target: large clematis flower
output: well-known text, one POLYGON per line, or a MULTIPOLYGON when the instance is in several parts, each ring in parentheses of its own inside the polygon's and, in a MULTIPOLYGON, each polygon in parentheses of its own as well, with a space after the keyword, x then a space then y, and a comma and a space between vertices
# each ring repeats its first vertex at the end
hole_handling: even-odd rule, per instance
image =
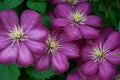
POLYGON ((47 47, 45 51, 42 55, 40 55, 39 60, 37 55, 37 61, 35 63, 35 69, 38 70, 44 70, 48 69, 52 64, 53 71, 57 73, 62 73, 66 71, 69 67, 69 64, 68 59, 71 58, 77 58, 79 55, 79 49, 75 44, 70 41, 69 40, 65 35, 65 34, 58 31, 54 31, 50 32, 50 33, 47 39, 46 40, 47 47))
POLYGON ((14 11, 10 10, 6 10, 0 13, 0 63, 5 64, 10 64, 16 62, 20 65, 23 66, 27 66, 32 64, 34 60, 33 55, 34 54, 38 54, 43 51, 44 51, 45 47, 45 43, 43 42, 44 40, 47 36, 48 31, 47 30, 43 25, 41 20, 41 16, 36 12, 32 10, 25 10, 22 15, 20 21, 21 22, 19 22, 17 14, 14 11))
POLYGON ((80 69, 84 74, 88 76, 92 76, 96 74, 98 74, 98 79, 103 80, 110 80, 115 73, 116 69, 116 66, 120 64, 120 57, 117 56, 118 53, 120 53, 120 40, 119 42, 120 38, 120 33, 116 32, 110 27, 105 27, 102 31, 100 36, 96 39, 90 40, 91 41, 87 41, 86 46, 85 45, 81 52, 81 59, 85 62, 79 67, 79 71, 80 69))
POLYGON ((100 31, 99 29, 102 23, 102 22, 101 18, 95 15, 93 15, 91 14, 92 6, 88 3, 80 3, 73 7, 69 4, 61 4, 57 5, 54 11, 55 15, 57 18, 52 20, 52 24, 54 29, 56 29, 63 28, 63 29, 67 35, 70 40, 75 40, 83 38, 90 39, 91 39, 95 38, 99 36, 100 31))
POLYGON ((76 5, 78 3, 87 2, 89 0, 50 0, 51 3, 55 4, 68 3, 73 4, 71 5, 76 5))

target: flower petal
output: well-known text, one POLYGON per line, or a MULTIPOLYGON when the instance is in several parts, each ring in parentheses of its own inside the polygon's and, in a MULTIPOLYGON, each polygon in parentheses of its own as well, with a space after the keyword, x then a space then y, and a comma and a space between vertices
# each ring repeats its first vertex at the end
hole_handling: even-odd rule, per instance
POLYGON ((8 47, 9 44, 10 46, 11 41, 5 36, 0 35, 0 51, 7 47, 8 47))
POLYGON ((81 32, 84 37, 84 38, 88 39, 92 39, 98 37, 100 33, 100 30, 96 29, 86 25, 80 25, 80 27, 79 27, 81 32))
POLYGON ((97 73, 99 63, 97 62, 91 61, 87 61, 89 62, 84 63, 81 67, 82 72, 86 75, 91 75, 89 76, 95 75, 96 71, 97 73))
POLYGON ((65 43, 61 44, 61 54, 63 54, 67 56, 69 58, 75 58, 79 57, 79 50, 78 46, 77 46, 73 43, 65 43))
POLYGON ((41 42, 39 42, 31 40, 28 40, 25 42, 27 46, 29 49, 30 50, 35 54, 40 54, 44 51, 46 46, 45 43, 41 42))
POLYGON ((75 10, 81 12, 79 13, 83 13, 89 15, 90 14, 92 10, 92 6, 88 3, 87 2, 85 3, 77 4, 75 8, 75 10))
POLYGON ((116 32, 115 32, 111 34, 106 41, 104 45, 107 47, 105 48, 108 48, 110 50, 114 49, 116 47, 120 44, 120 40, 119 42, 120 38, 120 33, 116 32))
POLYGON ((107 60, 113 64, 118 65, 120 64, 120 57, 116 55, 119 54, 120 54, 120 47, 116 49, 115 50, 110 52, 107 54, 106 53, 107 59, 107 60))
POLYGON ((99 66, 99 75, 101 79, 102 80, 110 80, 113 75, 115 74, 115 70, 111 64, 106 61, 104 62, 102 62, 99 66))
POLYGON ((43 57, 42 55, 36 63, 35 61, 35 69, 38 70, 46 70, 50 67, 51 63, 51 55, 47 54, 43 54, 43 57))
POLYGON ((94 15, 90 15, 89 17, 88 15, 86 22, 85 20, 85 24, 90 25, 88 26, 97 27, 95 28, 101 27, 102 23, 102 19, 98 16, 94 15))
POLYGON ((34 60, 33 57, 32 53, 30 51, 25 44, 21 42, 20 45, 19 49, 19 53, 17 61, 18 64, 22 66, 28 66, 32 64, 34 60))
POLYGON ((27 35, 29 39, 32 40, 41 41, 47 38, 48 32, 46 28, 44 26, 39 24, 40 25, 36 25, 36 27, 30 30, 26 33, 26 37, 27 35))
POLYGON ((83 61, 87 61, 91 59, 90 57, 91 53, 89 53, 93 50, 92 49, 91 47, 93 47, 89 45, 85 45, 81 51, 81 55, 80 53, 81 57, 81 58, 83 61))
POLYGON ((74 26, 66 26, 68 27, 64 27, 66 28, 64 29, 67 35, 70 40, 77 40, 82 38, 82 35, 78 27, 74 26))
POLYGON ((65 2, 62 0, 51 0, 49 1, 53 4, 59 4, 65 2))
POLYGON ((59 19, 53 19, 52 22, 52 27, 55 29, 63 28, 70 24, 67 20, 68 19, 61 18, 57 18, 59 19))
POLYGON ((68 60, 65 55, 61 54, 61 52, 57 52, 53 55, 52 60, 53 71, 57 73, 63 73, 64 72, 69 68, 69 64, 68 60))
POLYGON ((56 17, 65 18, 69 18, 67 17, 71 14, 69 13, 72 13, 73 10, 71 5, 69 4, 59 4, 59 6, 58 4, 54 10, 54 14, 55 12, 56 17))
POLYGON ((0 52, 0 63, 5 64, 11 64, 15 62, 17 58, 18 54, 18 50, 17 46, 9 46, 0 52))
POLYGON ((0 14, 0 16, 2 23, 1 21, 0 26, 4 27, 4 28, 9 30, 10 29, 15 28, 13 27, 18 26, 19 20, 18 22, 18 17, 16 13, 17 12, 15 12, 12 10, 5 10, 6 11, 2 11, 0 14))
POLYGON ((20 22, 21 21, 20 23, 22 28, 23 28, 24 31, 27 31, 36 26, 36 24, 41 24, 42 23, 41 16, 39 15, 40 14, 33 10, 25 10, 22 14, 21 18, 20 22))
POLYGON ((98 38, 95 39, 95 43, 98 44, 102 44, 100 43, 104 44, 104 43, 109 36, 110 35, 114 32, 116 31, 111 27, 107 27, 109 26, 105 27, 101 30, 101 33, 98 38))
POLYGON ((73 72, 69 73, 66 80, 82 80, 82 79, 77 72, 73 72))

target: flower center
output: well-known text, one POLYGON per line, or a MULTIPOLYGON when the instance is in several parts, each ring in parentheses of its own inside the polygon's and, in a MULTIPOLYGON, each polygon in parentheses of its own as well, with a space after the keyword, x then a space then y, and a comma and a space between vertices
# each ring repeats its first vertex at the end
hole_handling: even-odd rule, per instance
POLYGON ((96 56, 100 57, 103 56, 104 53, 101 51, 96 51, 96 56))
POLYGON ((82 19, 82 15, 81 17, 80 13, 76 12, 74 14, 73 12, 73 17, 75 22, 80 22, 82 19))
POLYGON ((54 49, 55 48, 57 47, 59 43, 56 41, 51 41, 49 44, 50 48, 54 49))
POLYGON ((73 0, 68 0, 69 3, 73 3, 73 0))
POLYGON ((109 49, 104 46, 106 45, 99 44, 101 45, 97 45, 93 47, 92 51, 90 51, 91 55, 90 54, 91 58, 92 59, 96 61, 101 62, 104 60, 106 60, 106 55, 110 50, 109 49))
POLYGON ((60 48, 60 44, 55 37, 51 37, 51 35, 48 35, 48 38, 46 39, 47 49, 46 48, 47 53, 51 54, 49 53, 54 54, 56 51, 57 50, 60 48))
POLYGON ((14 29, 10 31, 9 36, 10 38, 19 40, 20 39, 22 38, 24 34, 23 30, 19 27, 17 28, 16 26, 14 29))

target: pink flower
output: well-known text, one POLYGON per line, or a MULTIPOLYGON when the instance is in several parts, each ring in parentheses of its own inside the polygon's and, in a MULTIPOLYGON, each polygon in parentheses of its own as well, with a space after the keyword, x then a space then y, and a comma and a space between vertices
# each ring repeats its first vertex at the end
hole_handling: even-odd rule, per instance
POLYGON ((71 5, 76 5, 77 3, 81 3, 89 1, 87 0, 50 0, 51 2, 51 3, 55 4, 68 3, 73 4, 71 5))
POLYGON ((36 12, 32 10, 25 10, 22 15, 20 21, 21 22, 19 22, 17 14, 14 11, 10 10, 6 10, 0 13, 0 63, 6 64, 10 64, 16 62, 20 65, 22 66, 26 66, 31 65, 34 61, 33 54, 40 54, 40 52, 44 51, 45 47, 45 43, 43 42, 47 36, 47 32, 48 33, 46 29, 43 25, 42 23, 41 16, 36 12))
POLYGON ((99 29, 102 23, 102 22, 101 18, 95 15, 91 15, 92 7, 89 3, 80 3, 82 4, 77 4, 77 5, 73 7, 69 4, 61 4, 57 5, 54 11, 55 15, 57 18, 52 20, 52 24, 54 29, 56 29, 63 28, 63 29, 67 35, 70 40, 75 40, 83 38, 87 39, 91 39, 95 38, 99 36, 100 31, 99 29))
POLYGON ((41 54, 38 60, 37 58, 37 61, 35 63, 35 69, 38 70, 44 70, 48 69, 52 64, 53 71, 57 73, 62 73, 66 71, 69 67, 69 64, 68 59, 71 58, 75 58, 79 56, 79 48, 73 43, 68 40, 64 33, 62 33, 58 31, 54 31, 50 32, 50 33, 47 39, 46 40, 47 47, 45 51, 42 55, 41 54))
POLYGON ((81 58, 84 62, 80 67, 79 69, 82 70, 83 73, 88 76, 92 76, 98 73, 98 76, 100 80, 110 80, 113 75, 115 74, 116 66, 120 64, 120 57, 117 56, 118 53, 120 53, 120 40, 119 42, 120 38, 120 33, 116 32, 110 27, 107 27, 103 29, 100 36, 96 39, 90 40, 92 41, 87 41, 86 47, 85 45, 81 52, 81 58))

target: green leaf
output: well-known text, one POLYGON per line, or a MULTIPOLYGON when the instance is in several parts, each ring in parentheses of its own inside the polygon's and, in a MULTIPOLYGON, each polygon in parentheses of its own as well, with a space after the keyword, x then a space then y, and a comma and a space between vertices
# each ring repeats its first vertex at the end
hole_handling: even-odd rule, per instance
POLYGON ((38 1, 39 2, 35 1, 29 0, 27 2, 27 6, 31 9, 35 10, 39 12, 43 15, 45 13, 46 9, 46 2, 42 2, 38 1))
POLYGON ((50 17, 46 15, 42 16, 43 23, 48 27, 46 28, 50 29, 51 25, 50 24, 50 17))
POLYGON ((120 33, 120 20, 119 22, 118 30, 120 33))
POLYGON ((19 69, 18 69, 17 65, 14 64, 10 65, 4 65, 0 64, 0 80, 18 80, 18 78, 20 75, 19 69))
POLYGON ((41 71, 35 71, 33 67, 28 67, 30 68, 26 68, 26 71, 28 75, 38 80, 43 80, 48 79, 55 74, 53 73, 51 68, 47 70, 41 71))
POLYGON ((21 4, 24 0, 0 0, 0 11, 7 9, 11 9, 16 7, 21 4))
POLYGON ((115 55, 120 57, 120 53, 117 54, 115 55))
POLYGON ((115 13, 113 9, 112 8, 108 8, 108 14, 110 21, 111 22, 113 26, 117 27, 117 21, 115 13))

